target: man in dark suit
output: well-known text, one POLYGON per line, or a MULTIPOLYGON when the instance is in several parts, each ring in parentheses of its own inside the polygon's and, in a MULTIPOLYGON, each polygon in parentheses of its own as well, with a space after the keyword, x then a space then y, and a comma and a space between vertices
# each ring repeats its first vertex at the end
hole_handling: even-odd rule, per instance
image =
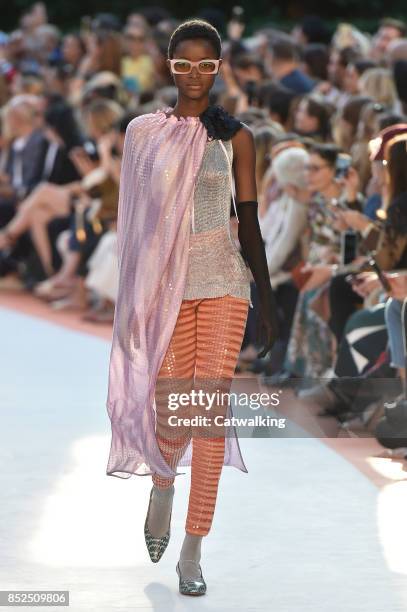
MULTIPOLYGON (((4 140, 9 143, 8 147, 1 152, 0 163, 0 228, 5 226, 15 215, 19 203, 40 183, 44 181, 59 184, 64 184, 77 180, 78 176, 63 146, 48 138, 45 131, 43 113, 40 97, 25 94, 16 96, 9 101, 5 108, 3 123, 3 132, 4 140)), ((28 232, 19 239, 13 253, 13 260, 27 257, 32 247, 28 232)), ((0 276, 7 272, 7 265, 3 263, 4 270, 0 270, 0 276)))
POLYGON ((43 115, 38 97, 29 95, 21 95, 14 98, 6 105, 4 117, 4 136, 11 144, 2 154, 0 172, 0 228, 7 223, 6 217, 14 215, 17 203, 23 200, 41 181, 45 181, 63 184, 63 166, 67 158, 65 152, 61 146, 55 142, 49 140, 45 134, 43 126, 43 115))

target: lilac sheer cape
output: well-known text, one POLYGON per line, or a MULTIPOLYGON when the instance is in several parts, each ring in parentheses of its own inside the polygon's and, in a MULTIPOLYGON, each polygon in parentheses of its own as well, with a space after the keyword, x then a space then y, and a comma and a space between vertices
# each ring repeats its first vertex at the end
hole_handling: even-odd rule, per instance
MULTIPOLYGON (((198 117, 179 118, 166 116, 173 108, 168 108, 137 117, 130 122, 126 131, 121 171, 118 212, 117 239, 119 270, 119 286, 114 318, 109 370, 107 409, 111 423, 112 435, 110 452, 106 473, 120 478, 157 473, 164 477, 173 477, 179 474, 168 465, 161 453, 155 437, 155 388, 157 377, 173 332, 183 297, 188 263, 190 220, 194 199, 194 187, 207 141, 207 130, 198 117)), ((233 433, 226 438, 224 465, 230 465, 247 472, 233 427, 233 433)), ((193 447, 191 442, 178 465, 191 465, 193 447)))

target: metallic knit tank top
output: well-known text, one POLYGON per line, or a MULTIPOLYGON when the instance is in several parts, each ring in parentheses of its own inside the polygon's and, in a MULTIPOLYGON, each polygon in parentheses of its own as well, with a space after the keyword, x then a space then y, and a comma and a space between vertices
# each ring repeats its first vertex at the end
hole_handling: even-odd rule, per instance
POLYGON ((191 216, 189 255, 186 284, 183 299, 194 299, 208 297, 220 297, 227 294, 249 300, 251 308, 250 291, 250 278, 249 271, 230 233, 230 206, 232 191, 231 171, 233 156, 233 148, 231 140, 221 141, 214 139, 207 142, 202 161, 196 180, 194 192, 194 203, 191 216))

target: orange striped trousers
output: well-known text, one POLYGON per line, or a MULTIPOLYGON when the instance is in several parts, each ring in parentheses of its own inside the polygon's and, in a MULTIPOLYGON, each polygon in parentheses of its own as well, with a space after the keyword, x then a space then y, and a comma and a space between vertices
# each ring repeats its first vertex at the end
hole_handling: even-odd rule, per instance
MULTIPOLYGON (((169 393, 190 393, 192 388, 206 392, 229 391, 240 351, 246 324, 249 302, 245 299, 228 295, 220 297, 183 300, 171 340, 158 375, 155 393, 156 409, 156 438, 162 454, 169 465, 175 470, 189 443, 192 438, 191 484, 185 529, 190 534, 207 535, 211 527, 214 513, 220 476, 224 461, 225 437, 219 434, 219 427, 215 438, 208 428, 181 424, 175 427, 169 425, 168 417, 172 415, 184 418, 191 416, 191 406, 181 406, 175 411, 169 411, 169 393)), ((156 473, 152 476, 155 486, 163 488, 170 487, 176 478, 165 478, 156 473)), ((225 415, 227 406, 216 408, 216 414, 225 415)), ((208 415, 214 413, 203 409, 193 412, 208 415)))

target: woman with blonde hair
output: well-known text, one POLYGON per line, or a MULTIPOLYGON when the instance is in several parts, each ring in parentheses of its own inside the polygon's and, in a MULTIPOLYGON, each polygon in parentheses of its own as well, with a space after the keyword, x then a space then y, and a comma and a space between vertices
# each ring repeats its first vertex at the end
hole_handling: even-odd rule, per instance
POLYGON ((365 71, 360 78, 359 85, 360 93, 364 96, 370 97, 377 103, 381 104, 389 110, 393 110, 397 101, 397 93, 393 77, 391 71, 385 68, 376 67, 378 68, 371 68, 365 71))
POLYGON ((82 59, 74 78, 72 79, 70 88, 71 98, 74 103, 80 98, 82 90, 86 82, 91 78, 101 72, 110 72, 120 77, 121 75, 121 67, 122 47, 120 35, 116 32, 110 31, 104 31, 94 32, 92 31, 87 34, 85 41, 87 49, 86 55, 82 59))
POLYGON ((89 135, 96 140, 111 131, 112 127, 122 116, 124 111, 118 103, 112 100, 102 99, 95 99, 82 108, 82 120, 88 134, 89 135))
POLYGON ((352 156, 354 166, 358 173, 360 180, 360 189, 363 194, 367 189, 367 195, 370 195, 369 189, 370 181, 373 176, 374 165, 371 164, 369 157, 370 153, 369 148, 369 144, 380 131, 391 125, 403 122, 403 117, 393 112, 387 112, 384 106, 374 102, 370 102, 362 107, 356 133, 356 137, 350 152, 352 156))
POLYGON ((254 128, 254 136, 256 151, 256 182, 259 192, 259 217, 263 215, 267 207, 265 199, 265 193, 268 181, 266 179, 271 162, 271 151, 278 138, 284 134, 283 128, 277 122, 270 122, 266 125, 260 126, 254 128))
MULTIPOLYGON (((52 219, 75 214, 76 207, 73 203, 75 196, 79 197, 78 206, 89 206, 91 198, 86 192, 86 185, 83 179, 102 167, 99 161, 90 159, 85 150, 81 146, 72 150, 70 156, 83 178, 82 181, 67 184, 61 186, 45 182, 40 184, 21 204, 15 216, 0 232, 0 248, 10 248, 25 231, 30 230, 33 243, 45 272, 49 278, 35 286, 36 295, 50 299, 66 295, 75 283, 75 273, 80 260, 80 252, 69 252, 67 259, 59 271, 54 273, 52 258, 52 250, 47 229, 48 224, 52 219)), ((117 103, 109 100, 96 100, 88 105, 83 112, 82 120, 88 136, 96 142, 96 150, 98 141, 111 131, 113 127, 122 116, 123 111, 117 103)))
POLYGON ((260 185, 270 164, 271 158, 271 149, 276 142, 278 137, 285 133, 280 125, 274 122, 271 124, 255 127, 254 131, 254 136, 256 152, 256 181, 257 185, 260 185))

